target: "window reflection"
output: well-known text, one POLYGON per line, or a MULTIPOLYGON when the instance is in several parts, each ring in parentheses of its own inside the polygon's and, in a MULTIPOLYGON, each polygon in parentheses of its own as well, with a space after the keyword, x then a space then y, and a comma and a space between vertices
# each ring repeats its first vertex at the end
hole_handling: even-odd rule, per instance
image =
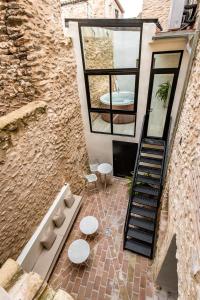
POLYGON ((107 75, 90 75, 89 77, 88 75, 89 87, 90 97, 91 107, 94 108, 106 108, 110 109, 110 93, 109 80, 109 76, 107 75))
POLYGON ((115 110, 123 110, 134 111, 135 109, 135 87, 136 75, 112 75, 112 109, 115 110))
POLYGON ((149 118, 147 135, 149 136, 158 137, 162 137, 164 129, 167 113, 169 101, 171 94, 171 90, 173 82, 174 76, 174 74, 155 74, 154 77, 152 94, 151 99, 151 106, 149 118))
POLYGON ((100 132, 105 133, 111 133, 111 121, 110 114, 108 113, 104 113, 92 112, 90 113, 91 121, 92 131, 100 132))
POLYGON ((85 64, 85 69, 105 69, 128 68, 137 68, 139 59, 140 37, 140 28, 132 27, 112 27, 108 28, 96 27, 81 27, 84 54, 85 64))
POLYGON ((153 68, 178 68, 180 60, 181 55, 180 51, 179 53, 166 53, 154 54, 153 68))
POLYGON ((121 114, 113 114, 113 133, 116 134, 127 135, 134 136, 135 126, 135 115, 121 114))

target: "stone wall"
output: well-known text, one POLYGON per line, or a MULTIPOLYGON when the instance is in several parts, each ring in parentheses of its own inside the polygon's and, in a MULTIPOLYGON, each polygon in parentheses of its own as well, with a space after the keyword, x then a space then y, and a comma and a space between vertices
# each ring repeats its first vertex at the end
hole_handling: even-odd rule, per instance
MULTIPOLYGON (((116 18, 115 10, 119 11, 118 12, 118 18, 123 18, 123 16, 124 12, 122 12, 117 4, 114 0, 107 0, 107 10, 105 14, 105 17, 108 18, 116 18)), ((120 4, 120 1, 119 2, 120 4)))
MULTIPOLYGON (((0 116, 5 114, 8 112, 20 107, 24 104, 29 102, 35 99, 36 91, 35 84, 32 77, 32 66, 34 63, 34 57, 31 57, 34 46, 34 44, 30 42, 30 37, 24 35, 24 33, 29 24, 28 20, 32 21, 33 19, 32 11, 28 9, 27 4, 24 9, 17 1, 1 1, 0 12, 1 21, 0 30, 0 54, 1 58, 0 81, 0 116)), ((33 37, 38 33, 33 33, 33 37)))
MULTIPOLYGON (((62 5, 62 18, 111 18, 115 18, 115 10, 117 9, 119 12, 119 18, 121 18, 122 14, 118 6, 114 0, 95 0, 77 1, 77 2, 65 5, 63 4, 67 2, 63 0, 63 1, 60 2, 64 5, 62 5)), ((64 25, 64 20, 63 23, 64 25)))
MULTIPOLYGON (((101 37, 91 37, 83 36, 84 47, 85 59, 86 68, 89 69, 106 69, 113 68, 113 45, 112 36, 106 38, 105 36, 101 37)), ((103 30, 102 35, 106 35, 106 34, 103 30)))
POLYGON ((22 248, 30 237, 65 181, 70 183, 73 191, 78 192, 84 187, 84 181, 82 176, 87 166, 87 158, 76 78, 76 68, 71 40, 63 38, 60 16, 60 5, 59 0, 43 1, 44 0, 34 1, 18 0, 14 1, 1 1, 0 57, 1 67, 0 71, 1 81, 1 114, 0 143, 1 147, 0 156, 1 163, 0 168, 0 180, 1 184, 0 195, 0 264, 8 257, 16 258, 22 248), (27 113, 33 100, 47 103, 40 109, 31 108, 31 113, 27 113))
POLYGON ((61 9, 63 21, 63 25, 64 23, 64 18, 88 18, 89 16, 89 12, 88 1, 83 1, 85 2, 78 2, 74 4, 72 3, 73 4, 62 5, 61 9))
POLYGON ((200 72, 200 41, 199 41, 194 62, 192 68, 184 104, 175 138, 169 165, 166 184, 161 201, 162 201, 161 216, 156 256, 153 264, 154 276, 156 278, 162 265, 173 236, 176 235, 177 252, 176 256, 178 260, 178 279, 179 299, 184 300, 193 300, 200 299, 200 206, 199 198, 200 192, 200 102, 199 86, 200 72))
POLYGON ((142 18, 158 18, 160 23, 163 28, 164 31, 168 30, 168 22, 170 10, 171 0, 163 0, 165 1, 159 0, 145 0, 143 1, 142 18))

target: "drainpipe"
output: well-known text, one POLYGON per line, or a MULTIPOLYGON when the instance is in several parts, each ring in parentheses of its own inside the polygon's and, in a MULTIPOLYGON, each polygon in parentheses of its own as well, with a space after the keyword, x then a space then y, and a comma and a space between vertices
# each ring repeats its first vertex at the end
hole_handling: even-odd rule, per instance
POLYGON ((185 98, 187 90, 192 68, 196 53, 198 43, 199 39, 200 27, 200 18, 199 16, 197 23, 197 27, 194 35, 192 44, 191 53, 187 69, 186 76, 184 82, 183 89, 182 91, 180 100, 177 114, 174 127, 171 138, 169 151, 168 153, 170 159, 172 151, 174 145, 175 137, 178 127, 185 100, 185 98))

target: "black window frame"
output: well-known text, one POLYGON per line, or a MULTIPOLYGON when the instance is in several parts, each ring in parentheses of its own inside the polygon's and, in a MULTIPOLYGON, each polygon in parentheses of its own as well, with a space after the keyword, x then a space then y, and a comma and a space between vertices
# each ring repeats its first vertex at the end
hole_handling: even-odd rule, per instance
MULTIPOLYGON (((144 21, 143 20, 113 19, 100 20, 96 19, 81 20, 79 19, 78 25, 81 49, 81 53, 82 57, 83 67, 85 82, 87 101, 89 119, 90 127, 90 131, 93 133, 112 135, 122 136, 135 137, 136 133, 137 112, 138 100, 139 81, 140 73, 142 42, 143 25, 144 21), (115 27, 127 27, 140 28, 139 56, 139 60, 137 66, 134 68, 129 68, 107 69, 86 69, 85 64, 84 50, 83 43, 83 38, 81 28, 83 27, 103 27, 101 28, 110 27, 108 28, 115 27), (116 110, 112 109, 112 100, 111 81, 112 75, 135 75, 135 88, 134 107, 134 111, 122 110, 116 110), (89 82, 88 78, 92 75, 105 75, 109 76, 109 81, 110 103, 110 109, 98 108, 91 108, 90 93, 89 82), (133 135, 114 133, 113 130, 113 115, 115 114, 131 115, 135 116, 134 131, 133 135), (92 129, 91 115, 89 115, 93 112, 100 113, 109 113, 111 120, 111 133, 106 132, 96 131, 92 129)), ((152 22, 152 19, 147 21, 152 22)))

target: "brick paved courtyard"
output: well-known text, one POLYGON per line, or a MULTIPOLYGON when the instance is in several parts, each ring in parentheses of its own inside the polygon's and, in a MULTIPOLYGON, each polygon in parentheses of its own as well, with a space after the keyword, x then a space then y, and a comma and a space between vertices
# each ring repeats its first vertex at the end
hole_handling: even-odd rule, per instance
POLYGON ((125 180, 115 178, 112 186, 109 186, 106 193, 99 185, 99 191, 95 192, 84 192, 84 203, 68 239, 63 249, 57 264, 50 279, 50 283, 54 289, 62 288, 72 295, 76 299, 102 300, 107 299, 118 300, 134 300, 151 299, 152 295, 153 286, 151 278, 150 265, 149 260, 134 254, 127 251, 123 251, 123 228, 125 220, 128 201, 128 192, 127 185, 125 180), (78 266, 71 264, 67 257, 67 250, 71 242, 77 239, 86 237, 79 231, 79 224, 81 219, 88 215, 94 215, 99 221, 100 225, 98 233, 94 236, 86 239, 90 243, 91 253, 90 257, 86 264, 78 266))

